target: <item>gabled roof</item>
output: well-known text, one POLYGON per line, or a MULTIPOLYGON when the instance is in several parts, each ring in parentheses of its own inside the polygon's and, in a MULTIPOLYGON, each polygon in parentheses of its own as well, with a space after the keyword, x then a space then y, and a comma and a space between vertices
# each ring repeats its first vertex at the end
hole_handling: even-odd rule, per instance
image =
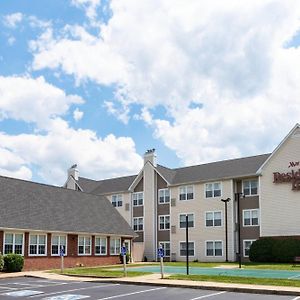
POLYGON ((39 230, 47 232, 52 231, 82 233, 107 234, 133 237, 135 234, 128 224, 114 208, 106 197, 93 195, 78 191, 75 191, 64 188, 35 183, 27 181, 0 176, 0 185, 1 189, 0 204, 0 209, 1 213, 0 224, 0 228, 8 228, 30 230, 39 230))
POLYGON ((259 168, 269 156, 271 154, 265 154, 261 155, 235 159, 227 160, 193 166, 175 169, 174 170, 176 173, 172 181, 172 185, 182 184, 191 182, 219 180, 223 179, 243 177, 250 176, 254 176, 259 168))
POLYGON ((92 180, 81 177, 78 178, 79 186, 83 188, 84 192, 86 192, 97 195, 101 194, 114 193, 123 192, 127 191, 137 175, 131 175, 133 176, 129 176, 114 178, 97 181, 92 180))
MULTIPOLYGON (((187 167, 172 169, 159 165, 155 169, 167 182, 170 186, 175 185, 209 181, 236 178, 243 178, 249 176, 255 176, 258 170, 268 158, 271 154, 264 154, 255 156, 227 160, 187 167)), ((141 172, 137 175, 129 176, 95 181, 80 177, 78 182, 80 187, 82 187, 84 191, 94 194, 107 194, 112 193, 127 192, 129 188, 138 180, 139 176, 143 176, 141 172)))
POLYGON ((281 142, 274 150, 268 158, 260 167, 257 172, 259 174, 260 174, 265 166, 277 152, 293 134, 295 134, 299 135, 300 128, 300 124, 298 122, 287 135, 281 142))

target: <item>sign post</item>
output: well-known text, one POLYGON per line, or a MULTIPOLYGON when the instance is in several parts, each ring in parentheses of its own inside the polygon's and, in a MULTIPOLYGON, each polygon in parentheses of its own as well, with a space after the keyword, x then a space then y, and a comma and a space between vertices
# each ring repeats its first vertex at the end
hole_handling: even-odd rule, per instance
POLYGON ((123 262, 124 274, 125 278, 127 276, 126 261, 126 247, 123 245, 121 248, 121 254, 123 258, 123 262))
POLYGON ((63 273, 64 269, 64 249, 62 245, 60 249, 61 264, 61 273, 63 273))
POLYGON ((164 277, 164 269, 163 260, 164 254, 164 250, 161 245, 159 249, 158 247, 158 256, 160 259, 160 263, 161 279, 165 278, 164 277))

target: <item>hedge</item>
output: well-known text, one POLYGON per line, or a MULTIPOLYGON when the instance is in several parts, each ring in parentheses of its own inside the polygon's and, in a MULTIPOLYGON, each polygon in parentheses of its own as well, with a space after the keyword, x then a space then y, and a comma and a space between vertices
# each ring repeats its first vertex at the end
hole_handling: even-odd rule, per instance
POLYGON ((2 254, 0 252, 0 272, 3 270, 4 266, 4 259, 2 254))
POLYGON ((253 242, 250 248, 249 259, 253 262, 273 262, 288 263, 293 262, 295 256, 300 256, 300 240, 294 239, 288 238, 290 239, 280 239, 266 238, 262 238, 254 242, 253 242))
POLYGON ((21 255, 12 253, 4 256, 4 271, 9 272, 20 272, 23 268, 24 263, 24 259, 21 255))

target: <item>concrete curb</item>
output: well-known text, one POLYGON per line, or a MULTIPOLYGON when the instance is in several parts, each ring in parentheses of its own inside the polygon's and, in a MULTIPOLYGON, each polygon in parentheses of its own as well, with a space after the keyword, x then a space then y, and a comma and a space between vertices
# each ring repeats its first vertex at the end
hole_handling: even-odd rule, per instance
MULTIPOLYGON (((293 290, 294 287, 289 288, 274 286, 260 286, 259 288, 255 285, 252 287, 245 286, 236 284, 237 285, 229 284, 222 284, 214 282, 205 282, 208 284, 203 284, 203 282, 198 281, 182 282, 182 283, 177 280, 164 279, 152 280, 140 280, 137 278, 134 279, 137 281, 131 280, 127 280, 124 278, 117 279, 107 278, 101 278, 94 276, 90 275, 86 276, 74 275, 61 275, 59 276, 73 277, 78 279, 82 278, 89 279, 95 279, 87 282, 100 282, 124 284, 135 285, 157 286, 166 287, 188 288, 193 289, 198 289, 218 291, 245 293, 257 294, 276 295, 296 296, 300 296, 300 288, 295 288, 298 290, 293 290), (166 282, 161 282, 160 280, 164 281, 166 282)), ((31 275, 23 275, 24 277, 47 278, 47 276, 35 275, 29 274, 31 275)))

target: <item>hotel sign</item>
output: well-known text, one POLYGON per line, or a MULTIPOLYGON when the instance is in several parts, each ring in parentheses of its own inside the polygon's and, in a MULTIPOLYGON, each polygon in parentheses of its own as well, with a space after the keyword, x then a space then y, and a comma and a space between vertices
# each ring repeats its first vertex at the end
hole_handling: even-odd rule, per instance
MULTIPOLYGON (((292 190, 296 191, 300 191, 300 168, 297 170, 292 170, 288 172, 273 172, 273 182, 276 183, 285 183, 285 182, 293 184, 292 185, 292 190)), ((300 161, 292 161, 294 162, 289 162, 288 168, 300 167, 300 161)))

